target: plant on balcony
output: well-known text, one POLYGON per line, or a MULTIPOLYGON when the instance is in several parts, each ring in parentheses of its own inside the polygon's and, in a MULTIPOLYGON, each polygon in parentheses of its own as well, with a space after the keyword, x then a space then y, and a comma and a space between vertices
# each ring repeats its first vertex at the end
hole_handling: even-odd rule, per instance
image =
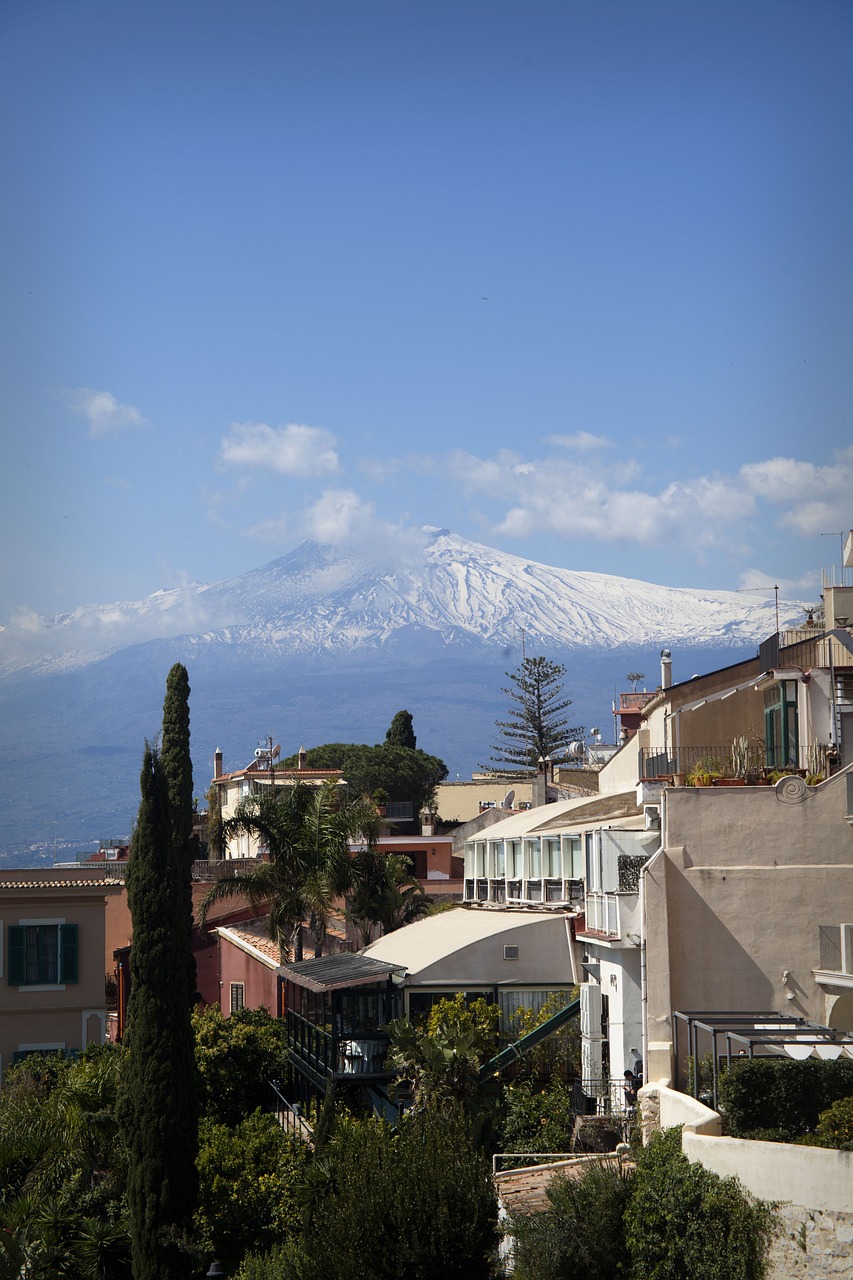
POLYGON ((747 738, 741 735, 733 739, 730 748, 730 752, 733 778, 738 779, 745 779, 750 770, 752 753, 747 738))

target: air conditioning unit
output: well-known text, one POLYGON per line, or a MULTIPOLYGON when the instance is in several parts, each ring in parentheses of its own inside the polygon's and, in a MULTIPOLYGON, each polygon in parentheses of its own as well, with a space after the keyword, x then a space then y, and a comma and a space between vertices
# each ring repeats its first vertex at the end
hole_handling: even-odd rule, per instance
POLYGON ((661 820, 660 807, 656 805, 646 805, 644 808, 644 824, 646 830, 660 830, 661 826, 661 820))

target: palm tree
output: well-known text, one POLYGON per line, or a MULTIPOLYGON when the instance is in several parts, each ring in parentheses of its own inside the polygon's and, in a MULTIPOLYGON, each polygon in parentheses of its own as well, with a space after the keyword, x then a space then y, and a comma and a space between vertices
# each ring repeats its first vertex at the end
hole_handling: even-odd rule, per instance
POLYGON ((354 889, 345 915, 358 931, 364 948, 372 941, 374 927, 380 926, 383 935, 401 928, 426 914, 432 904, 432 899, 425 894, 422 886, 412 873, 412 859, 400 854, 381 854, 369 849, 357 855, 354 866, 354 889))
POLYGON ((334 903, 351 886, 353 873, 350 842, 361 838, 372 848, 379 819, 373 806, 365 801, 342 802, 337 786, 330 782, 318 789, 299 782, 294 786, 245 798, 224 827, 226 836, 240 832, 256 835, 265 854, 250 870, 220 878, 203 898, 198 917, 203 928, 211 905, 235 897, 245 897, 253 911, 269 910, 270 935, 279 947, 283 962, 289 958, 302 959, 301 934, 303 920, 308 919, 316 955, 321 955, 334 903))

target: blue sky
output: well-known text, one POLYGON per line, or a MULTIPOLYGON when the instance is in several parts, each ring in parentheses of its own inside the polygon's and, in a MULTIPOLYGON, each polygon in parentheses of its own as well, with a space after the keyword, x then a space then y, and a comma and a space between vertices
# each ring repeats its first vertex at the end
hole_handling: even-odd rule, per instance
POLYGON ((838 535, 853 520, 853 253, 853 76, 853 9, 848 0, 672 0, 418 0, 383 2, 6 0, 0 11, 0 165, 5 178, 0 276, 4 362, 0 397, 7 479, 2 510, 5 555, 0 620, 19 640, 38 630, 40 617, 181 584, 228 578, 284 553, 305 537, 391 549, 427 523, 545 562, 679 585, 733 588, 777 581, 790 596, 816 599, 820 567, 838 559, 838 535))

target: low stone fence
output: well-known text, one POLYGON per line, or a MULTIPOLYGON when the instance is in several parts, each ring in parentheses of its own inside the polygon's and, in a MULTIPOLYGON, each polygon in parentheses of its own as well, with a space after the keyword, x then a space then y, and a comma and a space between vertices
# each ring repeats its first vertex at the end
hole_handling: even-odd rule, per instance
POLYGON ((777 1204, 782 1228, 771 1250, 768 1280, 818 1280, 822 1277, 849 1277, 853 1272, 853 1153, 821 1148, 721 1137, 720 1116, 691 1097, 652 1082, 639 1092, 644 1143, 654 1130, 682 1124, 682 1149, 687 1157, 722 1177, 736 1177, 753 1196, 777 1204))

